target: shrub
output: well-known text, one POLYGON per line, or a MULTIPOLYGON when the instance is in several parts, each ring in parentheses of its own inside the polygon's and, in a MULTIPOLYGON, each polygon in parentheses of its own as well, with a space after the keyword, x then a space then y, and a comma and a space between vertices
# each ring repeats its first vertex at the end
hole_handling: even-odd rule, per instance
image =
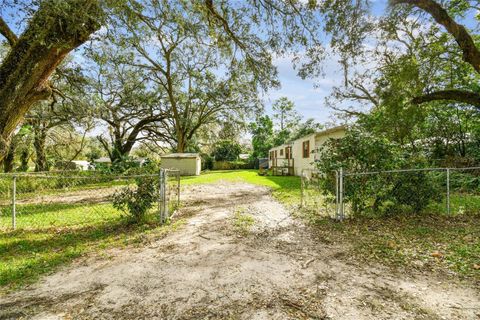
MULTIPOLYGON (((354 215, 376 215, 391 214, 406 211, 420 212, 428 206, 430 202, 439 200, 440 193, 438 191, 439 186, 436 182, 432 173, 419 171, 415 172, 388 173, 346 176, 344 180, 344 200, 351 205, 351 210, 354 215)), ((331 140, 324 144, 320 151, 321 155, 316 163, 317 168, 324 174, 319 177, 322 188, 326 194, 335 194, 335 170, 342 168, 346 172, 357 172, 380 171, 409 168, 423 168, 427 163, 424 158, 410 153, 408 149, 393 143, 381 137, 375 136, 358 129, 353 129, 347 133, 343 139, 337 140, 331 140)))
POLYGON ((214 165, 214 159, 210 155, 205 153, 201 153, 200 156, 201 156, 202 170, 212 170, 214 165))
POLYGON ((136 188, 126 187, 117 192, 113 196, 113 207, 118 210, 120 210, 128 214, 132 221, 136 223, 143 221, 148 210, 152 208, 155 202, 156 195, 158 188, 155 177, 142 177, 135 179, 137 187, 136 188))
POLYGON ((238 157, 242 151, 242 148, 240 144, 234 141, 230 140, 221 140, 216 144, 212 153, 212 155, 215 159, 217 161, 234 161, 238 159, 238 157))
POLYGON ((213 164, 213 170, 232 170, 249 169, 253 169, 254 167, 254 162, 252 161, 244 161, 240 160, 238 161, 215 161, 213 164))

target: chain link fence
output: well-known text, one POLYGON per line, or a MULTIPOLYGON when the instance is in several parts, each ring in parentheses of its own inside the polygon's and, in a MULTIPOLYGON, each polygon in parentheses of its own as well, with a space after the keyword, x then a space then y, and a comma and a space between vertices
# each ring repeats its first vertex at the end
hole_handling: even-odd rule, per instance
POLYGON ((309 169, 303 169, 301 175, 301 207, 305 210, 323 217, 335 217, 337 210, 338 204, 335 193, 329 192, 324 186, 325 174, 317 170, 309 169))
POLYGON ((349 216, 362 215, 372 216, 405 212, 428 212, 441 214, 454 215, 476 212, 480 211, 480 167, 469 167, 465 168, 428 168, 359 172, 346 172, 341 169, 335 172, 323 173, 313 170, 303 170, 302 175, 302 206, 307 210, 314 211, 321 215, 333 217, 341 220, 349 216))
POLYGON ((81 172, 64 171, 52 172, 4 174, 0 175, 0 229, 14 228, 56 227, 66 227, 73 225, 89 224, 93 221, 98 222, 117 218, 124 213, 114 207, 114 196, 127 188, 133 191, 137 190, 140 182, 148 181, 148 185, 154 194, 156 205, 151 208, 149 213, 157 215, 161 222, 164 222, 173 215, 180 202, 180 174, 178 170, 162 170, 158 173, 154 174, 122 175, 102 174, 93 171, 81 172))

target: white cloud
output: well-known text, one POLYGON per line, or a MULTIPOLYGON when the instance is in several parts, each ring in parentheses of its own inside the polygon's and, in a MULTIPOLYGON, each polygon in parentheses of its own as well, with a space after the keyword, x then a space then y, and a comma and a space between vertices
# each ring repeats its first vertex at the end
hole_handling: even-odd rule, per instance
POLYGON ((325 77, 314 79, 302 79, 297 75, 297 71, 293 67, 292 56, 275 57, 274 62, 278 69, 281 88, 277 90, 271 90, 264 95, 264 100, 266 104, 267 113, 271 113, 271 106, 276 99, 285 96, 295 103, 298 112, 305 118, 313 118, 320 123, 324 123, 332 121, 333 111, 326 107, 324 99, 330 95, 333 87, 342 83, 343 79, 343 74, 335 56, 331 55, 323 61, 325 77))

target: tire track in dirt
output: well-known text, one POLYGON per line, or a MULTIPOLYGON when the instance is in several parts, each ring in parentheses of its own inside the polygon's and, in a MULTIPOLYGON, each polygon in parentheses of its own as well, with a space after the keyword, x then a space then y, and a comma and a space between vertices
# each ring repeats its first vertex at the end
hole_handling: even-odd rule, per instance
POLYGON ((54 274, 44 277, 39 283, 0 299, 0 319, 16 318, 51 319, 135 319, 139 318, 160 319, 477 319, 480 312, 479 290, 454 283, 439 283, 438 279, 396 274, 381 266, 360 265, 348 257, 348 248, 334 243, 325 243, 317 232, 291 216, 283 206, 272 198, 267 188, 243 183, 221 183, 188 187, 182 195, 185 205, 178 215, 189 216, 186 225, 179 230, 143 248, 131 248, 109 251, 111 259, 93 258, 77 262, 54 274), (240 233, 234 222, 239 214, 253 219, 253 225, 240 233))

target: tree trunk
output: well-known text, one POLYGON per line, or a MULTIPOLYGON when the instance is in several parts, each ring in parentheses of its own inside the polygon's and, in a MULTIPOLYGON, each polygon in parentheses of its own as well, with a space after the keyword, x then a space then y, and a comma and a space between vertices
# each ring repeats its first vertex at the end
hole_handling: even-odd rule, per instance
POLYGON ((186 148, 186 142, 184 137, 182 133, 178 133, 177 136, 177 146, 176 151, 179 153, 184 153, 186 148))
POLYGON ((49 168, 46 156, 45 149, 46 140, 47 132, 45 129, 37 129, 39 130, 35 130, 34 145, 36 155, 35 164, 35 171, 38 172, 48 171, 49 168))
POLYGON ((20 158, 21 163, 19 169, 19 171, 25 172, 28 171, 28 164, 30 156, 30 154, 28 150, 26 149, 22 151, 20 158))
POLYGON ((29 23, 27 28, 14 44, 0 66, 0 160, 6 156, 11 135, 26 113, 34 103, 50 96, 51 90, 48 79, 69 52, 86 41, 92 32, 98 29, 100 25, 98 20, 101 15, 99 0, 67 0, 63 1, 45 0, 41 4, 29 23))
POLYGON ((16 143, 12 141, 12 143, 10 143, 7 154, 3 160, 4 172, 7 173, 12 172, 14 169, 14 162, 16 146, 16 143))

